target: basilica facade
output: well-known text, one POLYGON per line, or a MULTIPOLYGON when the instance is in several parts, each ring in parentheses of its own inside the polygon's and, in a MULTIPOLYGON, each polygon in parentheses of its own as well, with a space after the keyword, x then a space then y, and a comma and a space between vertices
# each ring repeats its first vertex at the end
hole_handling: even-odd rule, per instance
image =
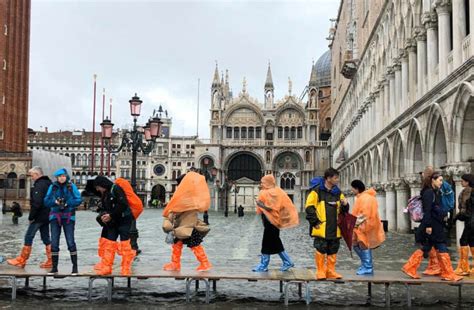
POLYGON ((474 44, 469 43, 474 29, 474 1, 470 0, 374 0, 354 1, 341 1, 337 20, 331 29, 332 74, 333 128, 331 144, 333 151, 332 165, 342 171, 342 187, 348 191, 351 179, 361 179, 377 189, 380 209, 382 219, 388 220, 389 229, 407 233, 413 226, 407 214, 403 213, 409 197, 418 194, 421 186, 419 173, 428 164, 443 172, 446 178, 455 185, 456 193, 460 192, 460 175, 470 172, 474 158, 474 44))
POLYGON ((304 96, 298 97, 292 92, 292 84, 289 79, 287 94, 281 100, 274 97, 274 87, 270 65, 268 66, 266 80, 263 85, 262 102, 248 94, 245 78, 239 95, 234 96, 230 90, 228 73, 220 75, 217 66, 215 71, 211 89, 211 100, 210 141, 198 140, 196 144, 196 154, 195 165, 207 176, 213 198, 213 207, 217 210, 228 208, 232 210, 241 205, 246 209, 254 210, 260 178, 266 174, 273 174, 279 186, 287 192, 300 211, 303 207, 310 179, 316 175, 320 175, 328 166, 330 160, 329 156, 328 141, 331 126, 330 111, 330 55, 329 50, 313 65, 308 85, 305 89, 304 96))

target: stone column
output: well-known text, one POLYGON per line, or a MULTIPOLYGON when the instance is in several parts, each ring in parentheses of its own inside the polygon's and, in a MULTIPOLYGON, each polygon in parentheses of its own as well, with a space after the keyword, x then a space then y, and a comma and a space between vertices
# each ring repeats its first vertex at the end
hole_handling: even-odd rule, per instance
MULTIPOLYGON (((461 181, 461 176, 467 173, 471 173, 471 164, 468 162, 464 163, 451 164, 446 167, 446 172, 452 176, 455 183, 455 192, 456 196, 455 203, 456 203, 455 210, 456 214, 459 210, 459 202, 458 197, 462 190, 461 181)), ((464 227, 464 222, 456 221, 455 226, 456 224, 456 241, 458 248, 460 245, 459 240, 462 234, 464 227)))
POLYGON ((466 9, 464 0, 452 0, 453 20, 453 71, 462 64, 462 42, 466 35, 466 13, 466 9))
POLYGON ((402 114, 406 109, 409 105, 408 100, 408 85, 409 79, 408 74, 409 76, 408 69, 408 54, 404 49, 401 56, 401 96, 400 113, 398 114, 402 114))
POLYGON ((417 84, 417 98, 421 98, 425 93, 426 81, 427 58, 426 43, 426 30, 421 27, 417 29, 416 41, 417 47, 417 84))
POLYGON ((408 48, 409 74, 408 81, 409 101, 407 107, 410 107, 416 100, 416 95, 417 73, 417 59, 416 50, 417 48, 415 43, 412 39, 408 48))
POLYGON ((396 62, 394 66, 395 78, 395 83, 394 88, 395 86, 394 105, 394 115, 393 119, 397 117, 400 113, 401 109, 402 89, 401 72, 401 68, 400 61, 396 59, 396 62))
POLYGON ((396 199, 397 205, 396 209, 397 217, 397 232, 408 233, 411 227, 409 215, 403 211, 406 207, 408 202, 408 197, 409 193, 406 184, 403 179, 399 179, 394 182, 396 193, 396 199))
MULTIPOLYGON (((470 32, 470 37, 472 38, 474 35, 474 0, 469 0, 469 14, 470 26, 469 24, 470 32)), ((470 55, 474 55, 474 43, 473 41, 470 45, 470 55)))
POLYGON ((427 35, 427 47, 428 51, 427 56, 427 69, 428 81, 427 90, 429 90, 437 83, 438 79, 435 69, 438 64, 438 40, 437 23, 436 14, 425 13, 423 16, 423 22, 425 26, 427 35))
POLYGON ((390 118, 389 114, 390 98, 390 93, 389 80, 387 76, 387 79, 384 80, 383 85, 384 100, 383 115, 383 123, 382 128, 384 128, 389 122, 390 118))
POLYGON ((392 183, 386 183, 384 186, 386 194, 386 219, 388 222, 388 229, 391 231, 395 231, 397 228, 397 217, 396 198, 394 186, 392 183))
MULTIPOLYGON (((438 26, 439 40, 439 82, 447 76, 448 64, 448 55, 451 49, 450 34, 451 30, 449 10, 450 9, 448 1, 441 1, 436 3, 436 13, 437 13, 439 28, 438 26)), ((459 18, 458 16, 454 18, 459 18)))
POLYGON ((377 197, 379 215, 381 220, 385 220, 387 219, 386 200, 386 194, 383 187, 380 183, 376 183, 375 185, 374 183, 374 188, 377 192, 376 199, 377 197))

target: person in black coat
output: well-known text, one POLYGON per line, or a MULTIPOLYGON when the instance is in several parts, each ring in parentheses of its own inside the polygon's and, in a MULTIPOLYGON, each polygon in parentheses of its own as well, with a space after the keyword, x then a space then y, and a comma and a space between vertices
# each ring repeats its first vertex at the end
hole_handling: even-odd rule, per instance
POLYGON ((432 248, 435 248, 438 260, 441 270, 441 279, 449 281, 458 281, 463 278, 455 274, 452 266, 447 247, 444 226, 444 219, 447 215, 440 207, 440 189, 444 179, 440 173, 435 172, 429 176, 424 176, 423 184, 423 188, 420 193, 422 201, 423 211, 423 217, 415 236, 416 243, 421 247, 414 252, 402 269, 403 272, 413 278, 420 278, 417 272, 417 270, 422 261, 423 257, 427 258, 432 248))
POLYGON ((43 171, 41 167, 35 166, 29 170, 29 174, 34 182, 30 192, 30 202, 31 208, 28 219, 29 221, 29 225, 25 237, 23 248, 19 257, 7 261, 9 264, 23 268, 26 264, 27 259, 29 258, 34 237, 39 230, 40 232, 41 238, 46 248, 46 252, 47 260, 39 265, 42 268, 52 268, 51 246, 51 242, 49 224, 49 209, 44 204, 44 199, 49 187, 52 183, 48 176, 43 176, 43 171))

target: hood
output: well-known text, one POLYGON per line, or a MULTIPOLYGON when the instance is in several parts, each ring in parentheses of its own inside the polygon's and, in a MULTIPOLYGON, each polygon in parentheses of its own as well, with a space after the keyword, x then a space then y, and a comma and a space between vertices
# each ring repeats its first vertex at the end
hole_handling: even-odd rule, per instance
MULTIPOLYGON (((99 186, 106 189, 110 191, 113 185, 113 182, 106 177, 104 176, 97 176, 94 180, 94 187, 97 186, 99 186)), ((94 189, 90 188, 91 193, 92 192, 95 192, 95 187, 94 189)))
POLYGON ((376 192, 375 189, 371 188, 370 188, 363 193, 366 193, 367 194, 375 197, 376 196, 376 192))
POLYGON ((320 186, 324 184, 324 178, 320 176, 316 177, 310 180, 310 189, 312 189, 316 187, 320 186))
POLYGON ((66 169, 67 168, 62 168, 57 170, 56 170, 53 175, 55 176, 53 177, 57 177, 61 175, 65 175, 67 179, 68 182, 70 179, 70 177, 66 169))
POLYGON ((276 186, 276 182, 274 176, 269 174, 270 175, 264 175, 266 176, 262 177, 261 181, 263 189, 270 189, 275 187, 276 186))

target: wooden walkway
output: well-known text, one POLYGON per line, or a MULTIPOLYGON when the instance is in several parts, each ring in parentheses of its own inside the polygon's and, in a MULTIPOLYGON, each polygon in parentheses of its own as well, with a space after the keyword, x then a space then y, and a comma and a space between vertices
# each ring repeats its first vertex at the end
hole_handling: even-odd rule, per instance
MULTIPOLYGON (((316 285, 323 282, 344 283, 366 283, 368 288, 368 295, 370 300, 372 293, 372 284, 385 285, 385 305, 390 307, 390 287, 394 285, 402 285, 406 288, 407 302, 410 308, 412 299, 410 286, 415 285, 432 284, 458 287, 458 297, 461 298, 462 286, 474 286, 474 277, 466 277, 458 282, 446 282, 437 277, 424 276, 420 279, 411 279, 400 271, 379 271, 371 276, 357 276, 354 271, 338 271, 343 275, 343 279, 335 280, 317 281, 315 277, 315 269, 293 268, 286 272, 281 272, 277 270, 261 273, 257 273, 244 269, 226 268, 218 267, 206 272, 199 272, 189 269, 184 269, 179 272, 170 272, 148 267, 133 267, 133 274, 129 277, 124 277, 117 273, 107 276, 98 276, 91 272, 83 272, 74 277, 69 273, 59 273, 55 275, 47 275, 46 270, 33 266, 28 266, 24 269, 2 264, 0 268, 0 278, 5 278, 9 280, 12 291, 11 295, 12 300, 16 300, 16 294, 19 279, 25 279, 25 287, 29 287, 29 279, 33 277, 43 277, 43 287, 46 291, 48 278, 57 278, 76 277, 89 278, 88 299, 91 300, 94 282, 98 280, 107 281, 106 298, 111 301, 115 278, 127 278, 128 287, 131 288, 131 279, 135 278, 139 280, 150 279, 173 279, 185 281, 186 299, 189 303, 192 296, 191 286, 194 281, 198 291, 199 282, 204 282, 206 303, 210 302, 211 288, 215 292, 217 288, 217 281, 231 280, 236 281, 276 281, 280 283, 280 290, 284 296, 285 305, 288 305, 289 293, 289 286, 297 285, 299 296, 302 297, 303 285, 305 289, 304 299, 308 305, 311 301, 311 294, 310 285, 316 285)), ((79 271, 92 270, 92 266, 80 266, 79 271)))

